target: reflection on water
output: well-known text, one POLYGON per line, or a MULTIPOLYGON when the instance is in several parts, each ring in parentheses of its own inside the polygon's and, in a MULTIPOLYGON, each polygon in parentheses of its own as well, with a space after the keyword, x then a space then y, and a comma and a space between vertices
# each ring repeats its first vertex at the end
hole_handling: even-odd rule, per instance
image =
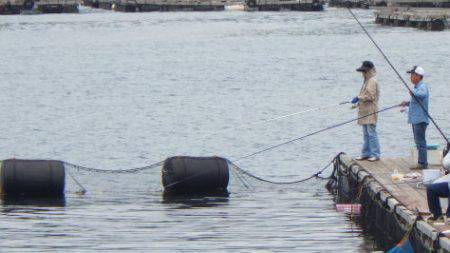
POLYGON ((62 196, 45 197, 29 196, 2 196, 1 200, 3 206, 16 205, 24 205, 22 206, 29 205, 43 207, 64 207, 66 203, 66 200, 64 195, 62 196))
POLYGON ((212 207, 224 205, 228 203, 229 199, 229 193, 227 192, 204 193, 202 194, 184 194, 169 192, 165 191, 163 194, 163 198, 162 203, 165 204, 180 204, 179 208, 202 207, 212 207))
POLYGON ((66 201, 65 196, 55 197, 41 197, 13 196, 1 196, 1 202, 2 206, 1 208, 1 212, 6 215, 10 214, 19 215, 24 214, 43 213, 47 212, 52 213, 57 207, 66 207, 66 201))

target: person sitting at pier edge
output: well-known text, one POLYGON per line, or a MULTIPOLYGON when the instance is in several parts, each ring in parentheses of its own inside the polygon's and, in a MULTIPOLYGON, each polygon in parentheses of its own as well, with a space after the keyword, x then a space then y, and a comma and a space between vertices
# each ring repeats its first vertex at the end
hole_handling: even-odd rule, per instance
POLYGON ((408 119, 408 123, 412 125, 414 139, 418 152, 418 164, 412 166, 410 169, 424 169, 428 168, 427 153, 426 130, 429 123, 429 119, 427 113, 421 108, 421 104, 427 112, 428 111, 429 93, 427 86, 423 81, 423 79, 425 72, 422 67, 418 66, 414 66, 412 70, 406 72, 410 74, 411 82, 415 85, 410 93, 411 98, 410 101, 403 101, 400 106, 409 106, 408 119))
MULTIPOLYGON (((444 180, 438 180, 442 182, 433 183, 427 186, 427 200, 429 209, 433 216, 428 221, 435 222, 444 222, 442 215, 442 210, 439 198, 441 197, 445 197, 449 198, 449 202, 450 204, 450 175, 448 174, 441 178, 444 180)), ((448 143, 443 155, 444 157, 442 161, 443 167, 448 172, 450 169, 450 153, 449 151, 450 147, 448 143)), ((450 219, 450 206, 449 204, 446 212, 447 219, 450 219)))
POLYGON ((364 61, 357 71, 362 73, 364 80, 363 85, 358 96, 352 99, 352 103, 358 105, 358 124, 362 125, 364 140, 361 156, 356 158, 356 160, 361 160, 376 161, 380 159, 380 147, 376 129, 378 105, 379 93, 378 83, 376 77, 376 70, 374 64, 370 61, 364 61), (370 116, 363 117, 367 115, 370 116))

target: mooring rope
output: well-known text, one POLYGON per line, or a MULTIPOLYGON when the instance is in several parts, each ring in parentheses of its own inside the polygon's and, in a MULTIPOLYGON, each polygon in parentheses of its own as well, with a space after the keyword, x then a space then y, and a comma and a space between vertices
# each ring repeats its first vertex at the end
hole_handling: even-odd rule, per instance
POLYGON ((423 104, 422 103, 413 92, 406 82, 402 77, 398 71, 391 62, 387 56, 376 42, 374 39, 367 30, 362 24, 356 16, 351 10, 352 9, 348 8, 347 9, 368 37, 378 50, 395 73, 402 83, 410 93, 414 100, 418 103, 422 110, 426 113, 427 117, 431 120, 434 126, 435 126, 446 142, 448 144, 450 144, 450 143, 447 137, 433 118, 425 108, 423 104))
MULTIPOLYGON (((320 178, 319 175, 327 169, 330 165, 334 163, 335 157, 334 159, 329 162, 329 163, 316 173, 306 178, 298 180, 292 181, 281 182, 279 181, 274 181, 262 178, 251 173, 241 168, 234 163, 230 161, 229 161, 232 168, 236 170, 238 172, 262 182, 273 184, 282 185, 295 184, 302 183, 314 178, 320 178)), ((326 179, 328 178, 323 178, 326 179)))
POLYGON ((339 127, 345 125, 363 118, 369 117, 370 116, 401 106, 397 104, 377 111, 366 115, 349 120, 318 130, 313 132, 294 139, 277 144, 263 149, 244 156, 242 156, 232 161, 234 163, 241 160, 254 156, 273 149, 295 142, 320 133, 339 127))
POLYGON ((232 169, 234 170, 231 170, 233 175, 239 180, 237 181, 240 181, 243 186, 248 189, 249 187, 250 189, 249 184, 245 179, 241 173, 242 172, 235 170, 237 169, 232 169))
POLYGON ((153 169, 162 166, 164 163, 164 161, 159 161, 161 162, 154 163, 150 165, 146 166, 128 169, 115 170, 107 169, 97 169, 95 168, 82 166, 67 162, 63 162, 65 166, 66 165, 75 169, 94 173, 101 173, 120 174, 124 174, 137 173, 143 171, 153 169))
POLYGON ((71 174, 68 170, 66 171, 67 173, 74 182, 79 186, 81 190, 80 192, 81 194, 85 194, 87 191, 85 187, 72 175, 72 172, 71 174))

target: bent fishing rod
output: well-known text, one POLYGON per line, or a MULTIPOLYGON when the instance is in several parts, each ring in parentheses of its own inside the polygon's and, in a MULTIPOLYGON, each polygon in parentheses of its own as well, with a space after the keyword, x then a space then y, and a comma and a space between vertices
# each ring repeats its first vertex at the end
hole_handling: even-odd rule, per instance
POLYGON ((297 138, 293 139, 274 145, 255 152, 247 155, 243 156, 231 161, 232 162, 234 163, 240 160, 248 158, 276 148, 295 142, 320 133, 336 128, 367 117, 378 114, 379 113, 401 106, 398 104, 395 105, 391 106, 377 111, 372 113, 367 114, 353 119, 349 120, 330 126, 324 128, 310 133, 297 138))
POLYGON ((351 103, 350 101, 344 101, 339 103, 318 107, 312 108, 305 110, 292 113, 279 116, 272 118, 259 120, 257 121, 246 123, 233 127, 221 130, 208 134, 203 138, 208 137, 209 137, 220 133, 229 131, 235 129, 240 129, 248 127, 253 125, 257 125, 274 121, 282 120, 284 119, 303 114, 310 112, 318 111, 326 109, 343 105, 351 103))
POLYGON ((374 45, 378 50, 389 65, 396 74, 402 83, 410 93, 413 98, 418 103, 422 110, 426 113, 427 117, 431 120, 434 126, 435 126, 446 142, 448 146, 450 143, 447 137, 443 132, 439 126, 432 117, 421 102, 413 92, 401 75, 381 48, 363 25, 356 16, 351 10, 351 9, 347 7, 347 9, 352 16, 356 21, 374 45))

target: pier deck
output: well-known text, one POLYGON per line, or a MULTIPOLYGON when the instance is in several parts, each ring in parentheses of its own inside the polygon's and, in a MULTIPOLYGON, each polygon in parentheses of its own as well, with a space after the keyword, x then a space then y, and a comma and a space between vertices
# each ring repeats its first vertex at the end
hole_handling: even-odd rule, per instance
MULTIPOLYGON (((413 183, 403 182, 393 182, 391 179, 391 175, 394 171, 398 171, 398 173, 405 174, 412 172, 421 172, 419 171, 411 171, 409 168, 410 164, 409 159, 401 158, 387 158, 376 162, 360 161, 355 161, 355 163, 369 172, 370 172, 374 179, 388 191, 402 204, 410 210, 414 210, 418 209, 421 213, 428 214, 428 209, 425 189, 416 188, 417 182, 413 183)), ((438 169, 437 165, 435 168, 438 169)))
MULTIPOLYGON (((394 245, 400 241, 407 231, 413 230, 409 238, 416 252, 450 252, 450 235, 441 232, 450 230, 450 226, 443 223, 437 224, 428 223, 424 220, 415 219, 419 216, 425 219, 430 216, 426 196, 426 191, 423 187, 417 188, 417 182, 399 181, 393 181, 390 176, 396 171, 402 174, 413 172, 421 173, 421 171, 410 170, 410 159, 402 158, 386 158, 376 162, 356 161, 346 155, 341 155, 336 175, 336 185, 339 202, 353 203, 358 202, 362 205, 361 223, 366 225, 376 235, 384 237, 382 243, 389 247, 394 245)), ((443 207, 443 213, 445 213, 446 203, 443 207)), ((431 168, 440 168, 440 166, 431 166, 431 168)))

